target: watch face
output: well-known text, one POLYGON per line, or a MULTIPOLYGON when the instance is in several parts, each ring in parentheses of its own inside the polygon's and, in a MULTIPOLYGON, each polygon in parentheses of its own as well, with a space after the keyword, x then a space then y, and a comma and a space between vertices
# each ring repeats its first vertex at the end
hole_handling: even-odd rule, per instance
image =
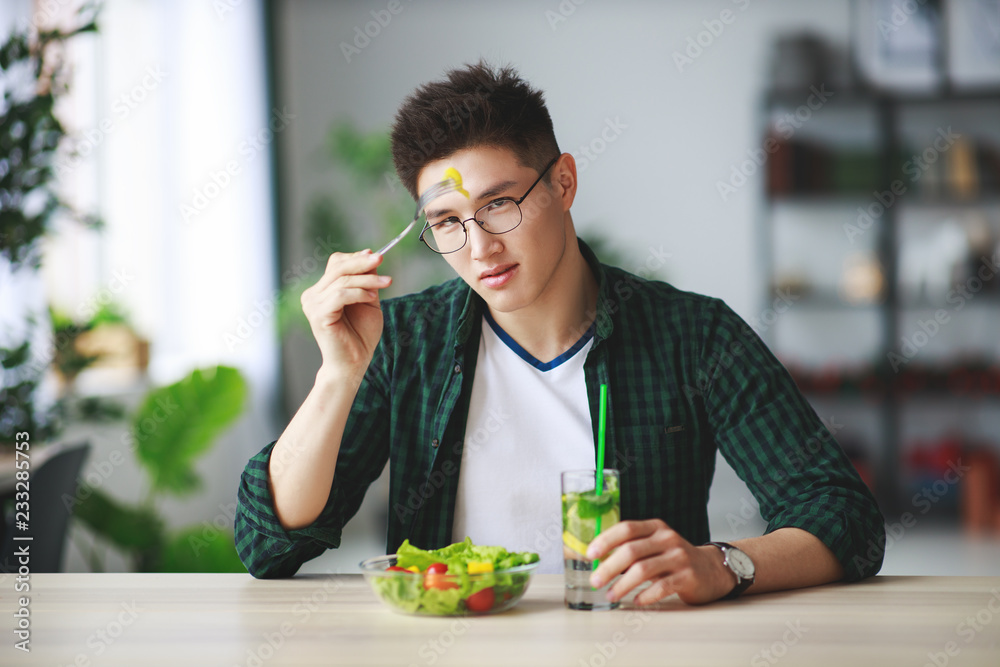
POLYGON ((746 579, 754 577, 755 569, 754 564, 747 554, 735 548, 727 549, 727 558, 732 568, 741 578, 746 579))

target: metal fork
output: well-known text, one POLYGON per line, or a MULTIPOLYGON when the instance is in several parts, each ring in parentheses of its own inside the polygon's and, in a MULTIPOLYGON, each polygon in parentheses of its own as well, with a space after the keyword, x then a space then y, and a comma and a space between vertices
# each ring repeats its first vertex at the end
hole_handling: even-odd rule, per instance
POLYGON ((384 254, 402 240, 413 228, 418 221, 423 210, 431 201, 444 194, 451 191, 457 190, 463 193, 467 198, 468 195, 462 187, 461 178, 454 170, 449 169, 449 172, 454 172, 457 178, 451 177, 445 179, 428 188, 420 197, 417 203, 416 210, 412 221, 404 228, 402 232, 379 250, 376 254, 384 254))

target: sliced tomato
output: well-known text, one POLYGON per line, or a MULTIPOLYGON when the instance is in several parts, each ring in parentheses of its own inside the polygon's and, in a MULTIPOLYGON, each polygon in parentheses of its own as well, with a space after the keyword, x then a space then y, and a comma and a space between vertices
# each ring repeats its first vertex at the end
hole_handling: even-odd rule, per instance
POLYGON ((448 566, 443 563, 436 563, 429 565, 426 571, 424 581, 424 587, 429 590, 432 589, 443 590, 456 589, 460 586, 453 581, 449 580, 447 573, 448 566))
POLYGON ((466 600, 467 607, 470 611, 477 612, 484 612, 489 610, 494 606, 495 600, 495 593, 493 587, 488 587, 470 596, 466 600))
POLYGON ((391 566, 387 568, 387 571, 412 573, 412 571, 396 566, 391 566))

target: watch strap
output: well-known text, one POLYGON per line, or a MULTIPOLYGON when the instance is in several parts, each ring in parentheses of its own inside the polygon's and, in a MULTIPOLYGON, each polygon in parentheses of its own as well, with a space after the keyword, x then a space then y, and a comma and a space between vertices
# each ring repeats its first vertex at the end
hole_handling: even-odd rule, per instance
POLYGON ((754 581, 754 577, 744 578, 735 572, 728 562, 728 555, 727 550, 738 550, 738 548, 728 543, 712 541, 707 543, 720 549, 724 556, 724 562, 727 568, 736 576, 738 581, 731 591, 720 599, 725 600, 735 599, 745 591, 754 581))

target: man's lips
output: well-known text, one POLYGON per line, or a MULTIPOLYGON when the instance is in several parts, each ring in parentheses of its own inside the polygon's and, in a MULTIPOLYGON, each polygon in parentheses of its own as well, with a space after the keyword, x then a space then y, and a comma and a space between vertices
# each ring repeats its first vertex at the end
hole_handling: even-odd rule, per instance
POLYGON ((500 265, 485 271, 480 274, 480 280, 487 288, 496 289, 501 287, 511 280, 518 270, 519 265, 515 263, 500 265))
POLYGON ((496 276, 502 274, 517 265, 513 263, 509 263, 511 264, 506 264, 495 267, 482 272, 480 275, 480 279, 484 279, 492 276, 496 276))

